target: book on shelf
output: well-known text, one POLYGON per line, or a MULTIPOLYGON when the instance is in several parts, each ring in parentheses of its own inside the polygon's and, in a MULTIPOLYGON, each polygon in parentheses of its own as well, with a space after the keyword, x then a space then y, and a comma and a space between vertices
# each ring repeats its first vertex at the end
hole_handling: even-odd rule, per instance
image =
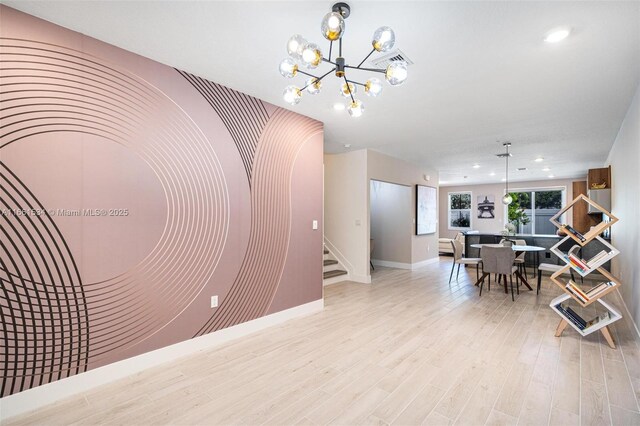
POLYGON ((569 225, 567 224, 562 225, 562 226, 565 231, 573 235, 577 238, 582 242, 586 242, 586 239, 583 234, 582 234, 569 225))
POLYGON ((606 250, 602 250, 588 261, 587 260, 586 265, 591 268, 593 264, 594 265, 609 254, 606 250))
POLYGON ((582 329, 586 328, 587 322, 570 307, 566 306, 565 308, 567 312, 576 322, 580 324, 582 329))
MULTIPOLYGON (((581 330, 583 330, 585 327, 581 322, 570 313, 569 312, 566 306, 561 303, 555 306, 562 315, 567 320, 574 324, 575 326, 581 330)), ((580 320, 584 321, 581 317, 580 320)))
POLYGON ((589 301, 575 291, 573 290, 571 286, 567 285, 565 288, 570 295, 571 295, 576 299, 582 303, 585 304, 589 301))
POLYGON ((572 263, 577 266, 584 271, 588 270, 589 269, 587 265, 585 264, 583 260, 573 254, 569 254, 568 257, 571 262, 572 263))
POLYGON ((609 288, 615 286, 615 282, 611 281, 607 281, 609 282, 602 282, 593 287, 588 291, 587 290, 586 294, 589 299, 596 297, 600 294, 605 291, 609 288))
POLYGON ((559 303, 556 307, 568 321, 572 322, 577 328, 583 331, 587 331, 591 327, 595 326, 601 322, 606 321, 610 319, 610 314, 608 311, 588 321, 585 320, 577 313, 570 307, 566 304, 559 303))
POLYGON ((579 295, 579 298, 585 303, 589 301, 589 297, 587 295, 573 280, 569 280, 569 281, 566 286, 572 293, 579 295))

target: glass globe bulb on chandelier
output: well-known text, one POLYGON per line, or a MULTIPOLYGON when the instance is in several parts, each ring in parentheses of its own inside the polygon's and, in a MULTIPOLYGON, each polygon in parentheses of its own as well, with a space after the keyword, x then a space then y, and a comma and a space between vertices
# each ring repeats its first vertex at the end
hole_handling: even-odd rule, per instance
POLYGON ((347 71, 363 71, 383 74, 388 84, 392 86, 399 86, 405 82, 408 75, 407 62, 398 60, 392 60, 385 69, 361 67, 374 52, 387 52, 394 48, 395 42, 395 33, 390 27, 383 26, 375 30, 371 41, 372 51, 356 66, 348 65, 342 54, 342 42, 345 31, 345 20, 350 14, 350 5, 341 2, 333 5, 332 10, 323 17, 320 27, 322 36, 329 41, 328 57, 324 57, 322 51, 318 45, 308 41, 299 34, 293 35, 287 42, 286 50, 289 56, 280 63, 279 70, 282 76, 286 78, 292 78, 299 74, 308 77, 302 87, 291 85, 287 86, 283 94, 284 101, 292 105, 298 104, 305 92, 312 95, 320 93, 322 85, 321 81, 327 76, 332 73, 341 80, 340 87, 340 94, 344 97, 351 99, 346 108, 351 117, 360 117, 364 111, 364 104, 354 96, 357 91, 357 86, 362 86, 365 94, 371 97, 378 97, 382 91, 382 83, 379 78, 370 77, 364 83, 348 78, 347 71), (324 63, 329 64, 332 68, 318 77, 301 69, 314 70, 324 63), (337 57, 332 60, 333 45, 335 41, 338 45, 337 57))

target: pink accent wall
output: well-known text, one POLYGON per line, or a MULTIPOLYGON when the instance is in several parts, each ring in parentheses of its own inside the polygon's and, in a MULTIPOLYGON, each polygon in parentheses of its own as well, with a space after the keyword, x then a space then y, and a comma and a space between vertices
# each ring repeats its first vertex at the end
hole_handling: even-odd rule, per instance
POLYGON ((2 326, 0 333, 0 396, 5 396, 184 340, 322 298, 322 230, 312 231, 312 220, 322 223, 322 123, 197 77, 0 5, 0 102, 1 226, 0 263, 2 326), (210 307, 210 297, 218 294, 220 305, 215 310, 210 307))

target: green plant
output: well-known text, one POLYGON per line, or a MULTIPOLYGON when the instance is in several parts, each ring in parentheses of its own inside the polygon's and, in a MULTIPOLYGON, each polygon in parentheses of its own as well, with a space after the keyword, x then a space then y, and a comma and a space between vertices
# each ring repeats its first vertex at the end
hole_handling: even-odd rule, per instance
POLYGON ((527 200, 522 200, 519 196, 520 193, 510 193, 514 201, 508 205, 508 221, 516 226, 516 229, 518 229, 520 225, 526 225, 531 222, 529 216, 525 213, 525 209, 521 207, 521 202, 530 202, 527 197, 527 200))

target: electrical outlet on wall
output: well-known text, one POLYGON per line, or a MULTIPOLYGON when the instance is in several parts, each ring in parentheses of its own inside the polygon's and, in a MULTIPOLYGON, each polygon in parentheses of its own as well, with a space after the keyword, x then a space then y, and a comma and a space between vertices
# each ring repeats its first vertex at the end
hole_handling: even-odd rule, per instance
POLYGON ((211 297, 211 308, 215 308, 218 307, 218 296, 216 295, 212 296, 211 297))

